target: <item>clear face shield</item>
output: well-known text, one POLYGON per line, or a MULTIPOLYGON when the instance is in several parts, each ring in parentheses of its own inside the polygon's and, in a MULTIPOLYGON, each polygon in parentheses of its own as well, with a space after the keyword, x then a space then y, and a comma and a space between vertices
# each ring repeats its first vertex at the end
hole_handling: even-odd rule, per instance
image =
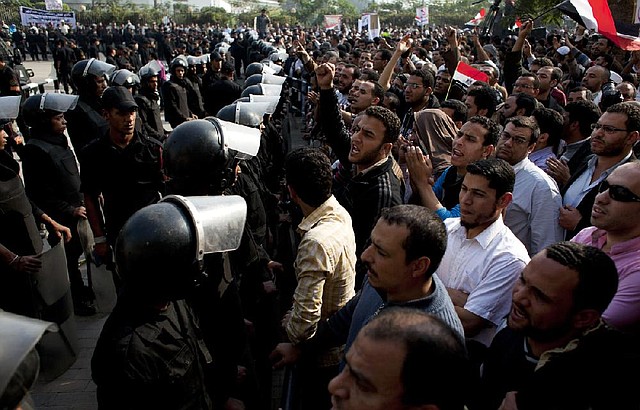
POLYGON ((116 69, 116 66, 101 61, 91 57, 87 63, 83 72, 83 77, 85 77, 89 74, 93 75, 97 77, 104 76, 108 78, 116 69))
POLYGON ((40 100, 39 107, 40 111, 45 111, 45 110, 58 112, 62 113, 66 112, 75 108, 79 97, 77 96, 62 94, 46 93, 39 96, 40 100))
POLYGON ((4 123, 9 122, 13 120, 17 117, 19 113, 21 100, 21 96, 7 96, 3 97, 0 97, 0 122, 4 123))

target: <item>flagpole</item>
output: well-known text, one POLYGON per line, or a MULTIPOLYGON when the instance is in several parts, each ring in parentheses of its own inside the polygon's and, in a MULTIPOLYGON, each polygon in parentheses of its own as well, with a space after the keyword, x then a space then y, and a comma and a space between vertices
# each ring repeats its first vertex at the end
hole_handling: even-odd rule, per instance
POLYGON ((537 20, 542 17, 551 12, 561 5, 562 4, 566 3, 568 1, 564 1, 544 11, 540 14, 532 19, 533 21, 537 20))

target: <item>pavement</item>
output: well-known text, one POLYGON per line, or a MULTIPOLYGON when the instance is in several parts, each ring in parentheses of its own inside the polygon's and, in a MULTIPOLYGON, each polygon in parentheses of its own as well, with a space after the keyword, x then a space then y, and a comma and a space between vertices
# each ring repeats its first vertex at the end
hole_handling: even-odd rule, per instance
MULTIPOLYGON (((90 361, 99 335, 108 316, 108 312, 103 312, 89 317, 75 316, 79 350, 77 358, 71 367, 59 377, 53 380, 38 380, 31 390, 31 395, 36 409, 47 410, 94 410, 98 409, 96 397, 96 386, 91 379, 90 361)), ((52 61, 45 62, 39 61, 35 62, 25 61, 23 66, 34 71, 33 82, 42 82, 52 76, 52 61)), ((304 125, 303 118, 291 116, 290 120, 292 135, 290 146, 292 150, 307 144, 302 140, 300 131, 304 125)), ((279 405, 283 372, 275 372, 274 377, 273 396, 273 408, 277 409, 279 405)), ((54 91, 53 82, 45 86, 45 91, 50 92, 54 91)), ((82 265, 81 269, 86 280, 86 266, 82 265)))

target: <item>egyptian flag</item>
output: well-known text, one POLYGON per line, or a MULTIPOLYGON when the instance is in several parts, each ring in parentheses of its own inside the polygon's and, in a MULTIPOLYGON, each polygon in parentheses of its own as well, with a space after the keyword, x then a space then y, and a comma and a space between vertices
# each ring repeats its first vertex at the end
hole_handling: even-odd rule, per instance
POLYGON ((464 24, 466 25, 473 26, 477 26, 483 21, 486 14, 486 12, 484 8, 482 8, 476 15, 475 17, 466 23, 464 24))
POLYGON ((623 23, 619 21, 614 21, 611 11, 606 0, 567 0, 557 6, 559 10, 583 26, 590 30, 596 31, 609 39, 622 49, 633 51, 640 50, 640 24, 623 23))
POLYGON ((476 81, 488 82, 489 78, 485 73, 461 61, 460 61, 457 66, 451 81, 447 97, 450 98, 449 95, 457 99, 467 92, 468 88, 476 81))

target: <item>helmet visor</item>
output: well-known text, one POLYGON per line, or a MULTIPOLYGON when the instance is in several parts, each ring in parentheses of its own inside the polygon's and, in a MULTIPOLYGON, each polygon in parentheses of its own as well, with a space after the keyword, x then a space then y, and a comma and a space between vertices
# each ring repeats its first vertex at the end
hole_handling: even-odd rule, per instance
POLYGON ((219 123, 222 130, 225 144, 228 149, 236 152, 236 160, 249 159, 255 156, 259 150, 260 142, 260 130, 258 129, 222 120, 216 119, 219 123))
POLYGON ((88 62, 83 73, 83 77, 89 74, 96 76, 96 77, 105 76, 109 77, 117 68, 113 65, 109 64, 93 58, 88 61, 88 62))
POLYGON ((265 84, 281 85, 285 82, 286 78, 287 77, 283 77, 270 74, 263 74, 262 79, 262 83, 265 84))
POLYGON ((79 98, 78 96, 62 94, 46 93, 41 95, 40 100, 40 111, 47 110, 63 113, 75 108, 79 98))
POLYGON ((268 103, 269 105, 264 113, 269 115, 274 113, 280 100, 280 96, 260 95, 255 95, 251 94, 249 97, 251 103, 268 103))
POLYGON ((13 120, 18 116, 20 108, 21 96, 6 96, 4 97, 0 97, 0 119, 4 122, 8 121, 13 120))

